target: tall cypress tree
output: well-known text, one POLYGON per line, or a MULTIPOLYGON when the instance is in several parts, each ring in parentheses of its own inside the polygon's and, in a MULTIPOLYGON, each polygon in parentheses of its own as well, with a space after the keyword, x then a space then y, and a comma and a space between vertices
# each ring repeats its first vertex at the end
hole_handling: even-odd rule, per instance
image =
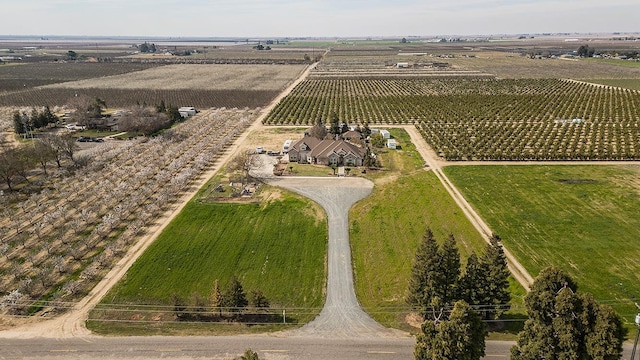
POLYGON ((492 318, 496 319, 509 308, 510 296, 508 279, 510 275, 504 251, 500 243, 501 239, 498 235, 493 234, 483 254, 480 259, 480 265, 486 273, 482 283, 483 285, 484 299, 479 303, 487 306, 486 318, 492 318))
POLYGON ((434 296, 437 296, 436 289, 436 274, 438 270, 438 247, 431 230, 427 228, 420 244, 416 252, 415 259, 412 268, 407 299, 408 304, 418 308, 421 315, 425 316, 432 301, 434 296))
POLYGON ((460 299, 471 305, 475 305, 486 304, 487 294, 485 281, 487 272, 485 267, 483 267, 475 253, 472 253, 469 257, 464 272, 459 281, 459 289, 458 294, 460 299))
POLYGON ((458 298, 458 282, 460 275, 460 256, 456 245, 456 241, 453 234, 450 234, 447 239, 443 242, 438 251, 438 268, 436 276, 437 276, 437 291, 441 300, 444 305, 452 305, 458 298))

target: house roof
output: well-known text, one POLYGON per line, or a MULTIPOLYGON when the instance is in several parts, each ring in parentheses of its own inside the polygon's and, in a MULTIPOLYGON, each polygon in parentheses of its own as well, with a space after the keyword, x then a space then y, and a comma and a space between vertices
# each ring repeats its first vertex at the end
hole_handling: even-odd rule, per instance
POLYGON ((358 157, 365 157, 365 150, 358 146, 343 140, 320 140, 311 136, 306 136, 296 142, 290 147, 298 152, 306 150, 301 150, 303 145, 306 145, 310 149, 309 155, 316 158, 323 158, 328 157, 331 153, 342 154, 346 155, 351 153, 358 157))
POLYGON ((342 136, 343 139, 354 139, 352 138, 362 139, 362 133, 357 131, 348 131, 342 134, 342 136))

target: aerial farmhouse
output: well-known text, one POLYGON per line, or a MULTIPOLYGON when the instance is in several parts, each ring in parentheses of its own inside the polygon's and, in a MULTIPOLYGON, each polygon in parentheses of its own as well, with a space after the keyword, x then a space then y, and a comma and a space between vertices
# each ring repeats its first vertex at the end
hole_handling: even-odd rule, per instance
POLYGON ((290 162, 296 162, 306 164, 349 166, 363 166, 366 155, 366 150, 361 147, 344 140, 322 140, 306 134, 303 138, 295 142, 290 146, 288 154, 290 162))

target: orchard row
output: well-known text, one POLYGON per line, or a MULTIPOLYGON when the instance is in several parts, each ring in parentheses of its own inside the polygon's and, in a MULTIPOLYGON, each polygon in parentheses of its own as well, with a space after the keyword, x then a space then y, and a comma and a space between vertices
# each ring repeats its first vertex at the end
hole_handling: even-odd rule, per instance
POLYGON ((341 121, 348 123, 395 124, 417 124, 426 139, 442 156, 452 160, 483 159, 638 159, 640 154, 636 144, 640 144, 640 92, 557 79, 509 79, 449 78, 444 79, 324 80, 308 80, 302 83, 273 110, 265 120, 266 124, 285 124, 308 125, 321 121, 328 123, 336 114, 341 121))
MULTIPOLYGON (((72 301, 88 291, 124 253, 141 232, 155 221, 185 187, 215 161, 220 154, 257 116, 257 111, 216 109, 204 112, 155 138, 140 138, 135 140, 105 142, 81 155, 91 158, 86 167, 50 180, 46 189, 18 202, 2 199, 4 209, 0 222, 0 295, 5 306, 11 302, 26 304, 39 299, 72 301)), ((23 313, 28 310, 23 307, 8 307, 12 312, 23 313)))
POLYGON ((20 91, 0 93, 0 106, 33 106, 40 107, 44 105, 57 106, 64 106, 71 99, 79 95, 86 95, 92 98, 99 98, 105 101, 108 107, 126 107, 136 105, 154 105, 164 101, 168 104, 186 104, 200 108, 223 107, 252 108, 265 106, 277 95, 278 91, 272 90, 214 90, 192 89, 166 90, 149 88, 145 89, 116 89, 94 88, 71 89, 67 88, 32 88, 20 91))

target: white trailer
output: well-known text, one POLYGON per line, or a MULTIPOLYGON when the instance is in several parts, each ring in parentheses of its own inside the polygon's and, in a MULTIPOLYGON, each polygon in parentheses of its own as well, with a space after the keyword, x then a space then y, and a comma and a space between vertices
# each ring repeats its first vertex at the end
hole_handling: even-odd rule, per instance
POLYGON ((287 154, 291 145, 293 141, 294 140, 286 140, 283 145, 283 149, 282 152, 283 154, 287 154))

